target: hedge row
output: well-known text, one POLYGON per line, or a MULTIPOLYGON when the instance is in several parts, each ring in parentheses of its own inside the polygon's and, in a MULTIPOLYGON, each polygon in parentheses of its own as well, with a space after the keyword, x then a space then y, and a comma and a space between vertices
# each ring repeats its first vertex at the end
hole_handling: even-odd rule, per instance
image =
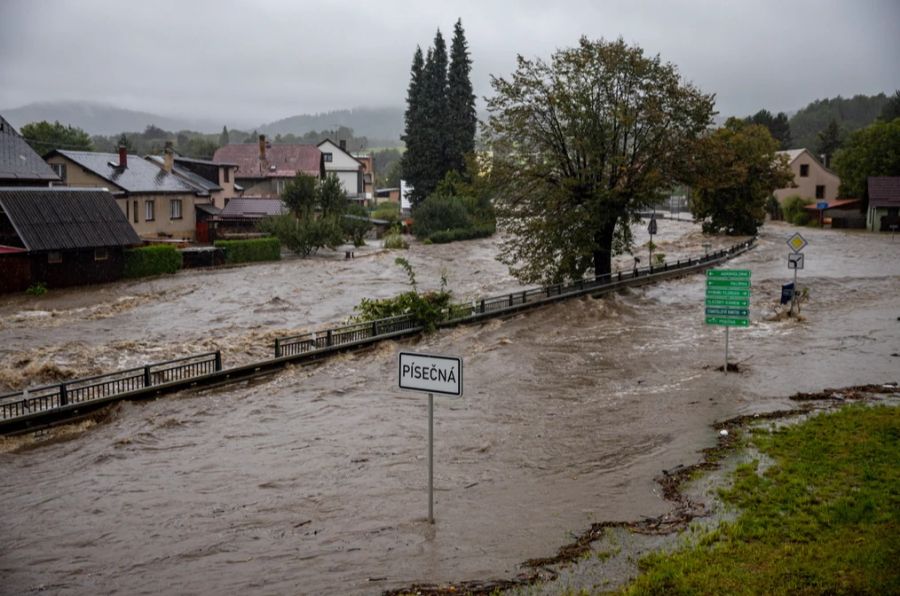
POLYGON ((432 243, 438 244, 470 239, 488 237, 494 234, 496 229, 494 224, 483 224, 462 228, 458 228, 438 231, 431 234, 428 238, 432 243))
POLYGON ((215 247, 223 248, 225 252, 225 262, 230 264, 246 262, 280 260, 281 256, 281 244, 279 239, 274 237, 243 240, 219 240, 214 243, 215 247))
POLYGON ((133 249, 125 250, 125 259, 124 276, 131 278, 142 277, 177 272, 182 266, 182 256, 173 245, 152 245, 133 249))

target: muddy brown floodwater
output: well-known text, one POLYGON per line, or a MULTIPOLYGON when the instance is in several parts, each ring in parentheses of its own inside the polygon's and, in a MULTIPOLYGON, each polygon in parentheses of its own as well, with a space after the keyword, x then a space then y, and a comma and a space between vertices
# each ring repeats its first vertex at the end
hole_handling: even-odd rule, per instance
MULTIPOLYGON (((524 559, 550 555, 594 521, 639 519, 669 510, 653 480, 660 470, 697 461, 699 449, 715 444, 712 421, 789 406, 786 395, 828 387, 897 380, 900 348, 900 244, 886 235, 802 229, 809 242, 801 284, 811 289, 803 320, 768 321, 783 282, 789 281, 784 240, 796 229, 775 223, 764 227, 759 247, 729 265, 753 271, 752 327, 732 332, 732 361, 741 362, 742 374, 721 374, 725 331, 703 324, 704 277, 695 275, 598 299, 576 299, 503 320, 447 330, 416 340, 384 343, 367 352, 341 356, 315 366, 294 368, 255 383, 118 406, 106 422, 86 426, 67 440, 13 439, 0 456, 0 575, 4 592, 18 593, 41 589, 60 594, 374 593, 420 581, 435 582, 513 576, 524 559), (400 348, 459 355, 465 359, 465 396, 459 399, 435 397, 435 526, 426 523, 426 397, 396 390, 396 353, 400 348)), ((98 290, 107 304, 153 291, 161 295, 105 319, 72 312, 63 298, 54 306, 64 323, 33 328, 14 320, 0 331, 7 351, 52 350, 71 342, 102 354, 118 341, 148 341, 164 349, 209 334, 234 335, 339 318, 362 296, 390 295, 404 284, 388 253, 336 265, 324 259, 189 275, 98 290), (276 296, 292 305, 290 311, 253 312, 276 296)), ((481 241, 447 247, 416 246, 410 255, 422 281, 448 266, 452 283, 462 291, 492 293, 516 286, 493 259, 493 242, 481 241)), ((669 254, 703 241, 689 223, 660 222, 669 254)), ((21 315, 32 303, 11 301, 0 308, 5 317, 21 315)))

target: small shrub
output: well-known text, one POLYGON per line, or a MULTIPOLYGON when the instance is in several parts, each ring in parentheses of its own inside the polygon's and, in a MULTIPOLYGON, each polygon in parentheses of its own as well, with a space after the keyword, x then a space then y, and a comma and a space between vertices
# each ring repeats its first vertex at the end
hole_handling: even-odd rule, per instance
POLYGON ((125 256, 124 277, 133 278, 175 273, 182 267, 182 256, 173 245, 152 245, 124 251, 125 256))
POLYGON ((413 214, 414 220, 412 230, 413 234, 421 239, 430 237, 436 232, 469 227, 471 223, 468 211, 462 201, 457 197, 434 194, 417 206, 413 214))
POLYGON ((389 203, 383 203, 377 206, 371 213, 371 218, 385 220, 391 222, 398 222, 400 219, 400 207, 399 203, 387 202, 389 203))
MULTIPOLYGON (((345 237, 352 241, 355 247, 359 247, 365 245, 365 235, 372 229, 372 224, 366 220, 343 217, 341 220, 341 227, 345 237)), ((363 218, 369 217, 369 213, 363 206, 356 204, 348 205, 345 215, 350 215, 363 218)))
POLYGON ((656 265, 660 266, 664 264, 666 260, 666 254, 664 253, 656 253, 654 256, 655 262, 656 260, 656 265))
POLYGON ((235 263, 280 260, 281 244, 277 237, 242 240, 219 240, 214 243, 215 247, 225 249, 225 261, 230 264, 235 263))
POLYGON ((782 212, 785 220, 795 225, 803 226, 808 224, 811 218, 809 214, 803 207, 814 202, 810 199, 794 195, 786 198, 782 206, 782 212))
POLYGON ((359 314, 352 318, 358 322, 373 321, 408 314, 412 315, 418 324, 422 325, 427 331, 433 331, 436 327, 437 323, 445 319, 450 308, 451 293, 446 289, 447 282, 446 277, 442 276, 441 281, 441 287, 439 291, 430 291, 420 294, 418 290, 414 272, 410 264, 404 258, 396 258, 395 263, 403 268, 407 274, 411 288, 410 290, 392 298, 376 299, 363 298, 359 305, 354 308, 359 314))
POLYGON ((47 293, 48 290, 46 286, 43 282, 38 282, 28 287, 25 293, 32 296, 41 296, 47 293))
POLYGON ((405 239, 397 231, 393 231, 383 237, 383 243, 385 249, 408 249, 409 246, 405 239))
POLYGON ((458 228, 438 231, 431 234, 427 239, 436 244, 479 238, 488 237, 494 234, 496 230, 495 224, 491 223, 487 224, 474 225, 464 228, 458 228))

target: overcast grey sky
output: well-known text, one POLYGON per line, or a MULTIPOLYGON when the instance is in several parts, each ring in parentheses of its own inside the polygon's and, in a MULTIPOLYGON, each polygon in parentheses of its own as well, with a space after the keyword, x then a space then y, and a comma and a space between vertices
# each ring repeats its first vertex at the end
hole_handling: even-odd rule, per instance
POLYGON ((900 87, 900 0, 668 0, 562 0, 476 1, 198 0, 0 0, 0 110, 36 101, 71 99, 96 101, 167 115, 257 123, 297 114, 363 106, 403 106, 412 54, 417 44, 428 47, 438 26, 449 40, 455 20, 462 17, 474 63, 473 82, 479 98, 490 93, 489 76, 510 74, 517 54, 546 57, 555 49, 574 45, 582 33, 592 38, 623 38, 677 65, 683 76, 717 97, 722 115, 746 115, 764 107, 773 111, 798 109, 815 98, 892 91, 900 87))

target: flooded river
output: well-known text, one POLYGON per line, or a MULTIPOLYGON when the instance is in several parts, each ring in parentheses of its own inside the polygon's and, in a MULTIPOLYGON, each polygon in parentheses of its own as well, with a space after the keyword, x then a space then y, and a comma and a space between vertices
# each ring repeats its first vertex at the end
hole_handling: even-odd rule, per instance
MULTIPOLYGON (((732 362, 740 362, 744 373, 725 375, 713 369, 724 361, 724 330, 703 325, 704 276, 695 275, 605 297, 576 299, 503 320, 446 330, 418 340, 384 343, 371 350, 288 371, 253 383, 116 407, 104 423, 80 426, 65 440, 8 439, 0 456, 0 592, 19 593, 42 589, 61 594, 375 593, 417 581, 447 581, 512 576, 524 559, 549 555, 594 521, 639 519, 669 510, 652 479, 663 469, 698 460, 697 450, 715 443, 709 423, 740 414, 788 407, 785 397, 797 391, 900 379, 900 244, 886 235, 802 229, 810 243, 800 281, 811 290, 802 321, 769 321, 782 284, 790 279, 784 241, 796 228, 767 224, 758 247, 729 265, 752 270, 752 326, 731 332, 732 362), (396 352, 401 349, 460 355, 465 361, 465 396, 435 399, 435 526, 426 523, 426 397, 396 390, 396 352)), ((403 273, 393 264, 394 252, 346 261, 317 259, 180 275, 151 281, 60 293, 39 306, 17 297, 2 303, 4 361, 41 356, 59 367, 112 369, 130 359, 175 350, 199 351, 206 337, 225 342, 226 363, 270 332, 338 320, 363 296, 387 296, 404 289, 403 273), (72 348, 88 352, 87 360, 60 360, 72 348)), ((415 246, 409 256, 423 285, 435 285, 443 267, 459 295, 498 293, 518 286, 493 259, 494 243, 487 240, 443 246, 415 246)), ((662 247, 673 259, 704 242, 691 223, 660 221, 662 247)))

